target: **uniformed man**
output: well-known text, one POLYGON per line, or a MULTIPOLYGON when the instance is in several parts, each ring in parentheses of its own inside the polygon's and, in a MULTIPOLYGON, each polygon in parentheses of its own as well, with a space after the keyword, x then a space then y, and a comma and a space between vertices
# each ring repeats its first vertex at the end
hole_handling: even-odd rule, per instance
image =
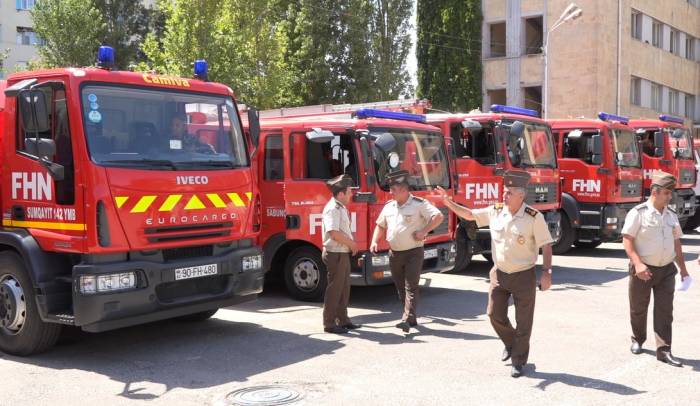
POLYGON ((654 291, 654 330, 656 338, 656 355, 658 360, 676 367, 682 366, 681 362, 674 358, 671 352, 673 309, 676 267, 674 261, 680 269, 682 280, 688 276, 685 264, 680 241, 682 230, 675 212, 667 207, 672 197, 676 180, 673 175, 659 171, 652 176, 651 194, 648 200, 632 209, 627 215, 622 231, 624 248, 630 260, 629 271, 629 290, 630 316, 633 335, 630 351, 634 354, 640 354, 646 337, 647 325, 646 321, 651 292, 654 291))
POLYGON ((357 247, 352 235, 350 218, 346 206, 351 201, 352 193, 350 187, 352 183, 352 178, 346 175, 340 175, 326 182, 334 197, 324 207, 322 215, 322 226, 323 246, 322 259, 327 269, 327 286, 324 298, 323 320, 325 332, 337 334, 345 334, 351 329, 358 329, 360 325, 353 324, 348 316, 347 310, 350 292, 351 255, 357 254, 357 247))
POLYGON ((530 335, 532 329, 537 285, 535 267, 541 248, 543 255, 543 270, 540 280, 540 290, 547 290, 551 285, 552 238, 543 215, 538 211, 525 203, 526 189, 529 179, 529 173, 520 171, 509 171, 504 176, 503 204, 499 203, 485 208, 471 210, 453 202, 444 190, 439 189, 445 204, 461 218, 475 221, 479 227, 489 225, 491 238, 491 249, 494 266, 490 272, 490 283, 487 313, 493 327, 505 346, 502 357, 503 362, 512 357, 511 377, 517 378, 523 374, 523 367, 528 360, 530 335), (508 302, 512 295, 515 307, 516 327, 513 327, 508 317, 508 302))
POLYGON ((372 253, 377 253, 379 240, 385 239, 389 242, 390 250, 390 268, 392 277, 398 292, 399 298, 404 307, 402 319, 396 326, 405 332, 409 332, 411 327, 417 326, 416 310, 419 291, 419 284, 424 258, 424 241, 429 232, 442 223, 444 217, 438 209, 426 200, 412 195, 408 181, 409 173, 403 169, 387 175, 387 181, 394 199, 387 202, 378 217, 372 239, 370 249, 372 253))

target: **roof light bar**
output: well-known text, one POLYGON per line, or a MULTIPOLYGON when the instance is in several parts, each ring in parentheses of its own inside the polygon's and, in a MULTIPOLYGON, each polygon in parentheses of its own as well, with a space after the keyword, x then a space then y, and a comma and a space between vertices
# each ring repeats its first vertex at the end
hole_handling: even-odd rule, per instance
POLYGON ((398 112, 373 109, 362 108, 357 110, 352 115, 360 119, 373 118, 379 118, 397 120, 410 121, 422 123, 426 123, 426 119, 425 115, 398 112))
POLYGON ((684 120, 681 118, 668 115, 660 115, 659 118, 662 121, 676 123, 680 124, 684 124, 684 120))
POLYGON ((608 113, 603 112, 599 112, 598 115, 599 119, 605 121, 615 121, 619 122, 623 124, 627 124, 629 123, 629 119, 628 117, 620 116, 608 113))
POLYGON ((505 113, 523 115, 533 117, 541 117, 537 111, 529 109, 519 107, 496 104, 492 104, 490 110, 495 113, 505 113))
POLYGON ((208 80, 207 79, 208 71, 208 64, 206 60, 195 60, 194 65, 194 76, 196 79, 200 79, 204 81, 208 80))
POLYGON ((113 48, 109 46, 100 46, 98 50, 97 61, 97 66, 104 69, 112 69, 115 63, 115 52, 113 48))

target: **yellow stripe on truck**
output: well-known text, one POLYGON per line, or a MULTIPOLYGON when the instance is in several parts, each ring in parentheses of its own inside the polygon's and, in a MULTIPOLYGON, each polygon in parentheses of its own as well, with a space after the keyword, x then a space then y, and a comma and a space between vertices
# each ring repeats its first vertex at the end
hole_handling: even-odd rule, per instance
POLYGON ((14 227, 30 228, 49 229, 53 230, 74 231, 86 231, 86 225, 78 223, 63 223, 53 222, 31 221, 23 221, 3 219, 3 226, 14 227))
POLYGON ((237 193, 227 193, 227 195, 233 204, 237 207, 245 207, 245 203, 243 201, 237 193))
POLYGON ((216 208, 224 208, 227 206, 226 205, 223 200, 222 200, 218 194, 213 193, 211 194, 206 194, 207 197, 216 208))
POLYGON ((129 197, 127 196, 116 196, 115 198, 115 202, 117 206, 117 208, 120 208, 125 204, 129 197))
POLYGON ((206 208, 206 207, 196 195, 193 195, 188 202, 184 209, 187 210, 203 209, 206 208))
POLYGON ((156 198, 157 197, 152 195, 148 195, 140 198, 136 205, 132 208, 131 213, 142 213, 146 211, 151 205, 156 198))
POLYGON ((182 197, 182 195, 177 194, 175 195, 169 195, 165 201, 160 207, 158 210, 159 212, 171 211, 180 200, 182 197))

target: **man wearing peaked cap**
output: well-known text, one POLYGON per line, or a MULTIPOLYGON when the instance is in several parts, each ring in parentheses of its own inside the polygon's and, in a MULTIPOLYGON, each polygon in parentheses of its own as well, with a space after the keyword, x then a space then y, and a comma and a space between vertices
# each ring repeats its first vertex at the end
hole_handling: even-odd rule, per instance
POLYGON ((532 329, 537 284, 535 267, 541 248, 543 255, 543 270, 540 280, 540 290, 547 290, 551 285, 552 238, 543 215, 525 203, 526 188, 530 178, 528 172, 510 171, 504 175, 504 185, 503 202, 485 208, 472 210, 453 202, 449 196, 442 188, 438 189, 447 207, 460 217, 477 223, 479 227, 489 225, 491 237, 491 249, 494 266, 490 272, 490 282, 487 312, 493 327, 505 346, 501 360, 506 361, 512 357, 511 377, 521 376, 529 354, 529 342, 532 329), (508 317, 508 303, 511 295, 514 299, 516 324, 514 328, 508 317))
POLYGON ((402 319, 396 326, 406 332, 417 325, 417 318, 416 311, 419 292, 419 284, 424 258, 424 241, 429 232, 441 224, 444 217, 438 209, 425 199, 413 196, 410 192, 409 179, 410 174, 405 169, 388 174, 386 180, 394 200, 387 201, 377 219, 370 250, 374 254, 378 254, 378 244, 381 239, 386 239, 390 245, 389 259, 390 271, 398 293, 399 298, 404 307, 402 319))
POLYGON ((668 173, 658 171, 652 176, 651 193, 647 201, 638 205, 628 212, 622 230, 624 248, 630 260, 629 269, 629 287, 628 291, 632 332, 630 351, 634 354, 640 354, 646 337, 647 325, 646 321, 651 292, 654 294, 654 329, 656 341, 656 355, 658 360, 673 366, 681 366, 681 362, 674 358, 671 351, 672 326, 676 268, 674 261, 680 270, 682 280, 688 278, 688 273, 684 261, 681 243, 682 230, 675 212, 667 207, 672 198, 676 180, 674 176, 668 173))
POLYGON ((352 235, 350 218, 346 206, 351 201, 352 195, 351 187, 353 183, 352 178, 347 175, 341 175, 327 181, 328 186, 332 193, 333 197, 324 207, 322 217, 322 230, 323 246, 322 259, 327 269, 327 276, 328 280, 324 298, 323 322, 325 332, 340 334, 347 333, 349 329, 355 329, 361 327, 352 323, 348 316, 347 309, 349 301, 350 287, 351 255, 357 254, 357 247, 352 235))

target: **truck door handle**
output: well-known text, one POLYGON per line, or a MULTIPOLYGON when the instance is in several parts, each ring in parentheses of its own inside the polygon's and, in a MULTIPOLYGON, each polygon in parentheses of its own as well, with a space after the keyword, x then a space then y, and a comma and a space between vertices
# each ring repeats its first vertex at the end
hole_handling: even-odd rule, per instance
POLYGON ((19 221, 25 220, 25 213, 24 208, 23 206, 19 206, 15 205, 17 206, 12 206, 12 219, 17 220, 21 220, 19 221))
POLYGON ((299 229, 300 227, 300 217, 297 215, 288 215, 285 217, 285 221, 286 229, 299 229))

